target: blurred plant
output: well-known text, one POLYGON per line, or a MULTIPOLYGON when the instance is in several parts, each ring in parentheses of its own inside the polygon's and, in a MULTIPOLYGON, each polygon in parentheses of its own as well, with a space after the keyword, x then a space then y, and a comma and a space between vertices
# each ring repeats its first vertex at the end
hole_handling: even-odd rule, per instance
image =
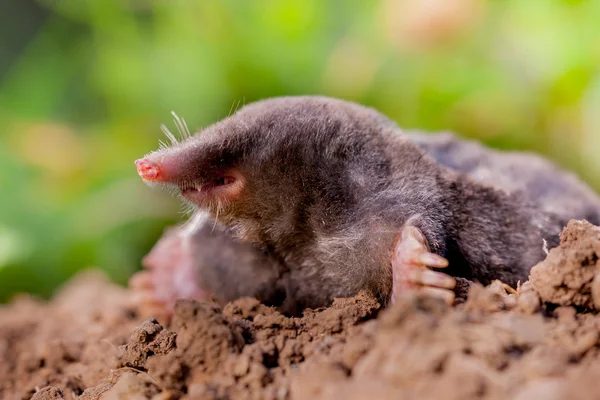
POLYGON ((0 300, 20 290, 46 295, 80 267, 101 266, 120 282, 124 282, 165 226, 178 220, 178 201, 145 187, 136 176, 132 161, 157 146, 161 125, 173 109, 197 129, 225 116, 238 105, 268 96, 317 93, 346 98, 376 107, 405 127, 432 130, 449 129, 503 148, 531 149, 547 154, 563 164, 579 170, 585 178, 600 188, 600 159, 594 151, 600 147, 600 45, 597 23, 600 18, 600 2, 590 0, 542 2, 535 0, 384 0, 373 3, 355 0, 258 0, 254 1, 132 0, 7 0, 4 16, 12 34, 4 34, 0 65, 11 65, 0 82, 0 121, 3 127, 0 163, 0 300), (42 14, 46 18, 21 52, 15 50, 42 14))

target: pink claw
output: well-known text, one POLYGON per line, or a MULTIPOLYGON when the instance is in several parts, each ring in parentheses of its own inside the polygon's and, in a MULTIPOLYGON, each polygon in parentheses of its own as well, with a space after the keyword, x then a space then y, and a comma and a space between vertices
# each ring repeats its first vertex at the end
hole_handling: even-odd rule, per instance
POLYGON ((456 282, 454 278, 441 272, 435 271, 428 268, 444 268, 448 266, 448 262, 445 258, 430 252, 425 238, 419 229, 410 225, 402 228, 400 237, 395 247, 391 262, 393 283, 392 288, 391 302, 394 303, 397 297, 410 290, 425 293, 443 300, 452 305, 455 296, 453 290, 456 282))

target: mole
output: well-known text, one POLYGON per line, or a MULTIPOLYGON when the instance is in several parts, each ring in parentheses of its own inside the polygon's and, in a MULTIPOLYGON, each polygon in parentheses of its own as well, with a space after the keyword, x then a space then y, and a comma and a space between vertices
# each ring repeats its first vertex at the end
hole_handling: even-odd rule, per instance
MULTIPOLYGON (((387 305, 409 290, 423 292, 452 304, 457 277, 486 284, 497 279, 514 286, 527 279, 530 268, 545 257, 546 250, 558 245, 560 231, 570 219, 586 219, 593 223, 600 223, 600 200, 594 191, 569 172, 534 154, 493 150, 447 133, 429 134, 404 130, 376 110, 346 101, 320 96, 291 96, 263 100, 247 105, 218 123, 178 140, 165 129, 172 143, 136 161, 137 171, 145 182, 173 188, 194 212, 184 225, 168 230, 142 262, 147 267, 129 281, 142 300, 169 309, 178 298, 213 299, 222 303, 249 295, 292 314, 330 304, 335 297, 350 297, 364 289, 387 305)), ((188 127, 179 120, 183 133, 188 127)))

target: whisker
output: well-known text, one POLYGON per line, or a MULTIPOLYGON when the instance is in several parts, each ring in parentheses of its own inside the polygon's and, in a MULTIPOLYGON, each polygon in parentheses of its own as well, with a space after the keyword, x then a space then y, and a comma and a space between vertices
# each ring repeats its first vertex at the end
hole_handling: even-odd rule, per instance
POLYGON ((141 181, 148 186, 148 187, 153 188, 157 186, 155 182, 148 181, 144 180, 141 181))
POLYGON ((162 149, 167 149, 168 147, 160 138, 159 141, 159 149, 164 150, 162 149))
POLYGON ((178 132, 180 136, 182 135, 182 131, 179 119, 175 112, 173 111, 171 111, 171 114, 173 117, 174 118, 173 121, 174 122, 178 132))
POLYGON ((219 215, 221 210, 221 202, 219 201, 217 201, 217 205, 215 219, 213 226, 211 230, 211 234, 212 234, 218 222, 219 215))
POLYGON ((195 207, 191 204, 184 202, 183 201, 180 213, 182 217, 189 216, 187 215, 192 215, 195 210, 195 207))
POLYGON ((234 113, 238 111, 239 107, 240 104, 242 99, 238 99, 234 112, 234 113))
POLYGON ((190 217, 183 225, 178 234, 178 236, 183 237, 189 236, 196 232, 204 222, 208 219, 208 215, 203 212, 197 212, 190 217))
POLYGON ((181 118, 182 124, 183 122, 184 132, 184 138, 189 138, 191 135, 191 133, 184 118, 181 118))
POLYGON ((179 195, 179 190, 177 186, 167 184, 153 183, 155 184, 161 189, 167 192, 169 195, 174 197, 179 195))
POLYGON ((161 131, 168 137, 172 144, 177 144, 178 142, 176 138, 169 130, 166 126, 167 125, 162 124, 160 127, 161 131))
POLYGON ((232 116, 230 115, 232 114, 235 102, 235 100, 233 100, 229 111, 228 116, 232 116))
POLYGON ((173 111, 171 111, 172 116, 174 117, 174 121, 180 136, 184 139, 190 136, 189 130, 186 125, 184 120, 182 123, 182 119, 173 111))

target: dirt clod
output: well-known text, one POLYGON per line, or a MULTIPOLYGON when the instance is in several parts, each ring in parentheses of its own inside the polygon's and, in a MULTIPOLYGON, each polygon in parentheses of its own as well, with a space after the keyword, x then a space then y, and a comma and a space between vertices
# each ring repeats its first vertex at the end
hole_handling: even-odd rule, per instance
POLYGON ((562 234, 562 244, 531 271, 531 280, 513 290, 497 280, 487 287, 464 282, 465 301, 452 307, 438 300, 409 293, 384 311, 376 300, 364 292, 352 298, 338 299, 328 308, 305 311, 302 317, 289 317, 248 297, 220 307, 207 302, 178 301, 171 321, 142 320, 137 310, 129 308, 131 292, 112 285, 98 275, 85 274, 75 279, 47 304, 22 296, 0 310, 0 399, 58 400, 79 398, 83 400, 132 399, 363 399, 432 398, 459 399, 598 398, 600 391, 595 387, 600 373, 600 318, 596 313, 600 299, 600 229, 585 222, 571 222, 562 234))
POLYGON ((64 396, 63 391, 59 389, 51 386, 46 386, 48 387, 43 388, 38 391, 32 396, 32 400, 63 400, 64 396))
POLYGON ((600 228, 585 221, 571 221, 561 235, 561 243, 559 247, 550 250, 547 258, 532 268, 529 280, 543 302, 561 305, 571 305, 592 309, 596 309, 593 293, 593 289, 598 297, 598 286, 594 282, 596 275, 600 273, 600 228))
POLYGON ((145 365, 148 357, 155 355, 166 354, 175 346, 175 340, 176 334, 165 329, 154 319, 150 319, 135 329, 131 335, 128 343, 120 348, 119 367, 131 367, 145 370, 145 365))

